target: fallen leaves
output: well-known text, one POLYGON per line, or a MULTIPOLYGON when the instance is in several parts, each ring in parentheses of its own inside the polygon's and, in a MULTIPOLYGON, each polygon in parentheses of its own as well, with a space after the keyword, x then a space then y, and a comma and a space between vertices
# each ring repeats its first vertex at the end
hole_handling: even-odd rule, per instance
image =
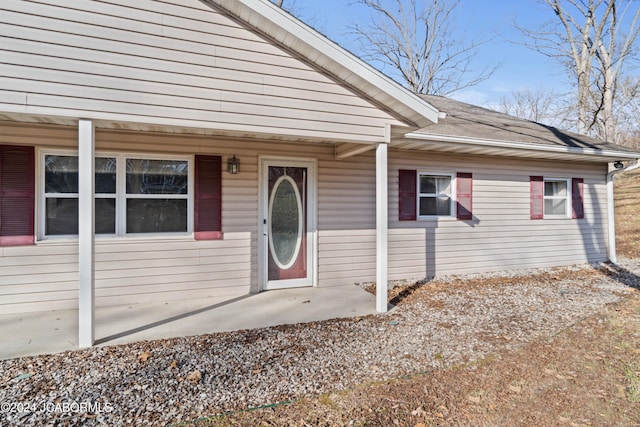
POLYGON ((148 361, 152 356, 152 355, 150 352, 146 351, 137 356, 138 361, 143 363, 148 361))
POLYGON ((413 416, 422 416, 426 415, 426 411, 421 407, 418 407, 418 408, 412 411, 411 414, 413 416))
POLYGON ((512 384, 508 386, 509 390, 516 393, 520 393, 522 390, 522 386, 520 385, 514 385, 512 384))
POLYGON ((480 396, 472 395, 470 395, 466 398, 473 403, 477 403, 476 404, 480 403, 481 399, 480 396))
POLYGON ((187 375, 186 379, 190 381, 195 384, 200 382, 202 378, 202 375, 200 371, 198 370, 194 370, 187 375))

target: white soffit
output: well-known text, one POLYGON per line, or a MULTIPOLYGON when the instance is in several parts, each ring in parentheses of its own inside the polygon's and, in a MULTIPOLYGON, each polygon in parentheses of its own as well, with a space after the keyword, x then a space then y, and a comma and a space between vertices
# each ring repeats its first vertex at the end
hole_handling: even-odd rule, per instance
POLYGON ((200 0, 205 4, 225 10, 232 15, 275 40, 294 52, 306 58, 340 80, 360 91, 397 114, 421 128, 437 122, 439 111, 435 108, 352 54, 280 8, 265 0, 200 0))

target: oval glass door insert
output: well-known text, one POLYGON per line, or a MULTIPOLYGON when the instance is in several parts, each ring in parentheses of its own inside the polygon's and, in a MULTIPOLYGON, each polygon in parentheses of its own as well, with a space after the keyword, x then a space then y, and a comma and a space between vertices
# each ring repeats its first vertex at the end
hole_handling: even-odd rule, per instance
POLYGON ((280 269, 287 270, 295 263, 302 244, 303 219, 302 202, 300 193, 295 182, 291 177, 284 175, 275 182, 269 202, 269 248, 274 261, 280 269))

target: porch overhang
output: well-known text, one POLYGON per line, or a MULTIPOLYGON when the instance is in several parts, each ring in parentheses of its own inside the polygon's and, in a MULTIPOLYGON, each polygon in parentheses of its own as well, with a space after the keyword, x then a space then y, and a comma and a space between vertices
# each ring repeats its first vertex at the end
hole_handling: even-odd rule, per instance
MULTIPOLYGON (((307 131, 289 132, 274 128, 251 126, 235 126, 221 127, 218 123, 173 121, 142 121, 120 116, 108 117, 96 116, 89 113, 73 112, 66 116, 58 115, 4 111, 0 111, 0 122, 14 122, 61 126, 77 127, 81 117, 92 121, 96 129, 119 130, 123 131, 160 133, 207 136, 229 139, 271 141, 277 142, 298 143, 327 144, 336 146, 336 153, 342 154, 336 158, 346 158, 356 154, 375 149, 376 144, 385 141, 385 123, 380 123, 379 130, 379 136, 364 138, 358 135, 346 135, 338 136, 328 133, 316 131, 307 131)), ((409 128, 398 126, 393 126, 394 134, 401 135, 409 128)))

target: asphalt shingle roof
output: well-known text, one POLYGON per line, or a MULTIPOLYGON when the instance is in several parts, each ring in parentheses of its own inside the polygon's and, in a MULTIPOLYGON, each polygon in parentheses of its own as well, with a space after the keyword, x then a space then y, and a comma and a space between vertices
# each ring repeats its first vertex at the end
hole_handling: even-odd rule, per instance
POLYGON ((446 114, 446 118, 438 119, 438 123, 419 130, 418 133, 471 138, 510 142, 591 149, 616 151, 633 153, 634 151, 620 145, 604 142, 594 138, 563 130, 550 126, 522 119, 474 105, 439 96, 429 95, 420 95, 426 101, 446 114))

